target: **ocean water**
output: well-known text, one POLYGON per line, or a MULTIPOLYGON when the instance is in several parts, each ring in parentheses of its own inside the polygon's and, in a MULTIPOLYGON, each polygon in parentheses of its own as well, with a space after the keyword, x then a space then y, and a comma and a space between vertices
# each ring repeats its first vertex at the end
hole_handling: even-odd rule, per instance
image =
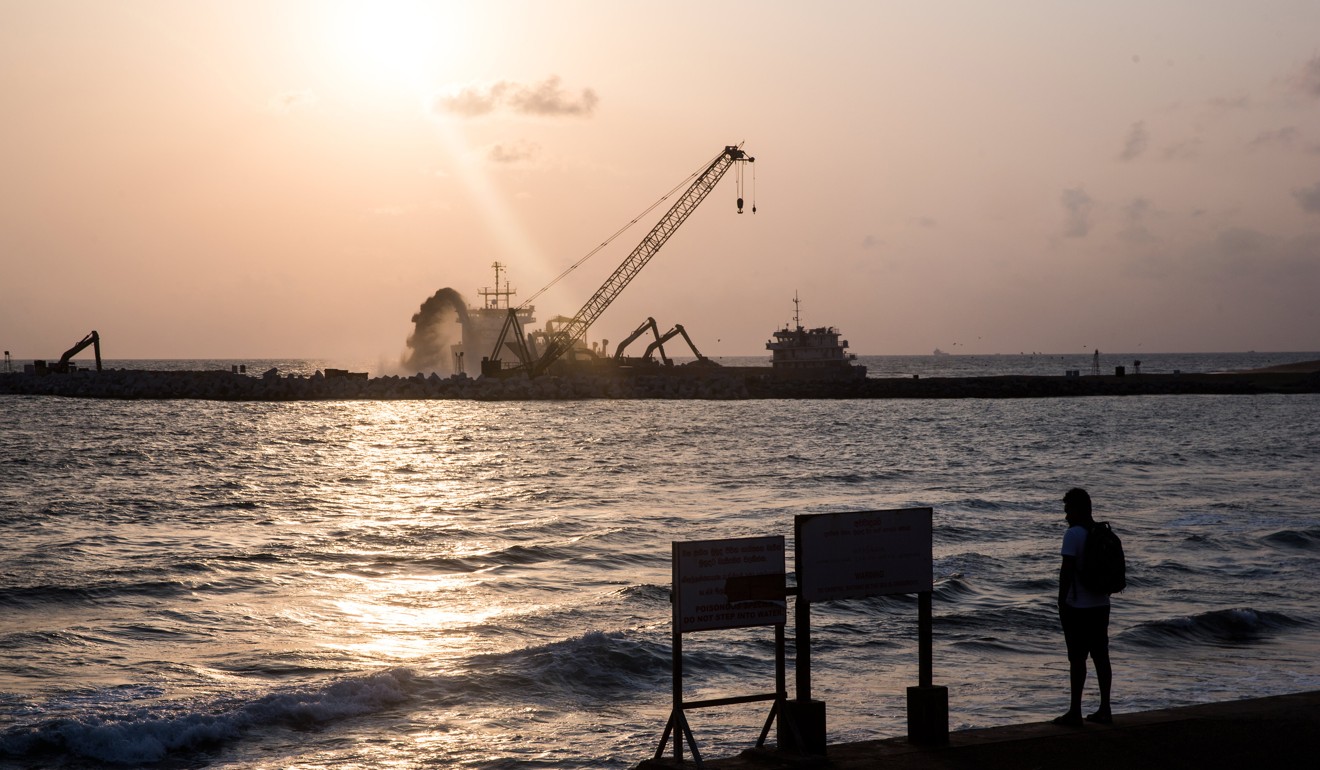
MULTIPOLYGON (((794 514, 922 505, 935 510, 935 682, 950 687, 951 729, 1049 719, 1066 708, 1066 663, 1053 607, 1063 523, 1059 499, 1069 486, 1084 485, 1125 541, 1131 587, 1116 598, 1112 626, 1116 712, 1320 688, 1320 494, 1316 485, 1320 395, 940 401, 334 402, 303 403, 125 402, 7 396, 0 406, 0 767, 335 768, 345 767, 626 768, 653 754, 668 715, 670 695, 670 541, 781 534, 791 539, 794 514)), ((813 696, 826 702, 833 742, 905 735, 905 688, 917 680, 915 599, 888 597, 813 606, 813 696)), ((773 638, 768 628, 685 636, 685 695, 691 699, 765 692, 773 688, 773 638)), ((767 713, 764 702, 688 713, 705 755, 729 755, 753 744, 767 713)))

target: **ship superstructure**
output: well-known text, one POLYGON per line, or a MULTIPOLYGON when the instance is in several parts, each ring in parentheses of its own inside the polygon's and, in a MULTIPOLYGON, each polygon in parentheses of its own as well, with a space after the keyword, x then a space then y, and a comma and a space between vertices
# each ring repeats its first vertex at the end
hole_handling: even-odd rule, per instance
POLYGON ((512 298, 518 293, 510 285, 507 275, 507 266, 495 261, 492 265, 494 272, 494 287, 483 287, 477 291, 482 299, 481 305, 470 305, 462 322, 462 342, 454 347, 455 371, 479 374, 481 359, 491 356, 509 312, 512 307, 521 325, 525 328, 531 327, 535 322, 533 305, 512 306, 512 298))
POLYGON ((852 364, 856 356, 845 351, 849 344, 846 340, 840 340, 841 332, 833 327, 805 328, 800 322, 800 300, 796 294, 793 300, 795 308, 792 327, 787 326, 773 333, 774 339, 766 343, 766 348, 772 352, 772 368, 775 376, 788 379, 844 379, 865 377, 866 368, 852 364))

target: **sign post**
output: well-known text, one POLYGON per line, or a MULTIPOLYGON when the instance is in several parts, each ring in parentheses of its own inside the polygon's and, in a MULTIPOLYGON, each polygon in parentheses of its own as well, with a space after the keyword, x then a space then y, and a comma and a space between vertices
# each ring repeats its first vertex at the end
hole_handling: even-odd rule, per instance
POLYGON ((943 736, 947 741, 947 688, 933 688, 931 591, 933 587, 933 509, 924 508, 803 515, 795 516, 796 564, 799 592, 795 615, 798 636, 796 678, 798 691, 794 708, 801 710, 801 724, 818 725, 818 730, 805 736, 803 748, 824 754, 824 703, 811 700, 810 604, 815 602, 884 595, 918 593, 919 610, 919 686, 908 690, 909 737, 915 741, 938 742, 939 698, 943 692, 943 736), (919 706, 914 712, 914 690, 919 706))
POLYGON ((770 700, 774 702, 756 745, 763 746, 771 724, 786 699, 784 626, 786 621, 785 581, 785 540, 783 535, 745 538, 672 543, 672 604, 673 702, 670 716, 654 757, 660 760, 672 732, 674 759, 681 764, 685 739, 699 767, 702 758, 684 713, 691 709, 770 700), (775 626, 776 652, 776 683, 774 692, 686 702, 683 697, 682 641, 685 633, 767 625, 775 626))

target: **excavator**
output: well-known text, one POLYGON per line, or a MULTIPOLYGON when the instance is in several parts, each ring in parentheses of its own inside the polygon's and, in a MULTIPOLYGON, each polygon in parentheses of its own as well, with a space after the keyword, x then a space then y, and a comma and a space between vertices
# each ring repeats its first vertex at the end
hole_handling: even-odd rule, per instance
MULTIPOLYGON (((624 362, 624 351, 629 345, 649 330, 655 339, 659 340, 661 336, 654 318, 649 317, 618 345, 613 357, 616 362, 624 362)), ((671 363, 666 356, 662 344, 659 348, 662 361, 667 365, 671 363)), ((652 349, 648 347, 648 354, 644 357, 649 359, 652 349)))
MULTIPOLYGON (((741 169, 756 160, 737 145, 729 145, 694 175, 695 179, 652 229, 569 321, 546 336, 544 347, 534 356, 516 314, 516 308, 511 308, 491 354, 482 360, 482 376, 503 377, 521 374, 534 378, 544 373, 557 360, 572 349, 623 290, 704 200, 728 171, 736 165, 739 169, 738 214, 743 210, 741 169), (500 357, 506 349, 506 345, 519 358, 518 362, 506 364, 500 357)), ((548 286, 527 300, 527 304, 547 290, 548 286)), ((569 270, 595 253, 595 249, 569 270)), ((613 236, 598 249, 613 240, 613 236)))
POLYGON ((664 334, 660 333, 654 318, 648 317, 634 332, 618 345, 613 358, 616 363, 633 363, 652 362, 651 355, 657 351, 664 366, 673 366, 673 362, 665 353, 664 344, 680 334, 695 357, 694 365, 719 366, 699 351, 682 325, 677 324, 664 334), (625 358, 624 351, 628 346, 648 330, 652 332, 654 340, 639 359, 625 358))
POLYGON ((91 345, 94 349, 97 372, 102 370, 102 365, 99 335, 97 331, 92 330, 89 334, 64 353, 59 361, 46 367, 47 372, 67 373, 70 371, 72 358, 91 345))

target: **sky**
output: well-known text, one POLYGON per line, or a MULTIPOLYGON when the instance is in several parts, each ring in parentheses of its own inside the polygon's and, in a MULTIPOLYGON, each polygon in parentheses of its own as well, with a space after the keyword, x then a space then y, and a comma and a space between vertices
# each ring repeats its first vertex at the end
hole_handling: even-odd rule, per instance
MULTIPOLYGON (((855 354, 1160 352, 1317 351, 1320 342, 1320 3, 1305 1, 924 2, 519 2, 0 0, 0 344, 19 358, 54 358, 95 328, 107 358, 318 358, 397 362, 422 301, 449 286, 476 304, 498 260, 522 300, 530 297, 734 143, 757 159, 743 174, 747 211, 738 215, 732 171, 593 326, 588 339, 620 340, 649 316, 663 328, 682 323, 706 356, 763 355, 772 331, 792 322, 796 295, 803 326, 837 326, 855 354)), ((666 202, 535 300, 537 318, 574 314, 668 207, 666 202)))

